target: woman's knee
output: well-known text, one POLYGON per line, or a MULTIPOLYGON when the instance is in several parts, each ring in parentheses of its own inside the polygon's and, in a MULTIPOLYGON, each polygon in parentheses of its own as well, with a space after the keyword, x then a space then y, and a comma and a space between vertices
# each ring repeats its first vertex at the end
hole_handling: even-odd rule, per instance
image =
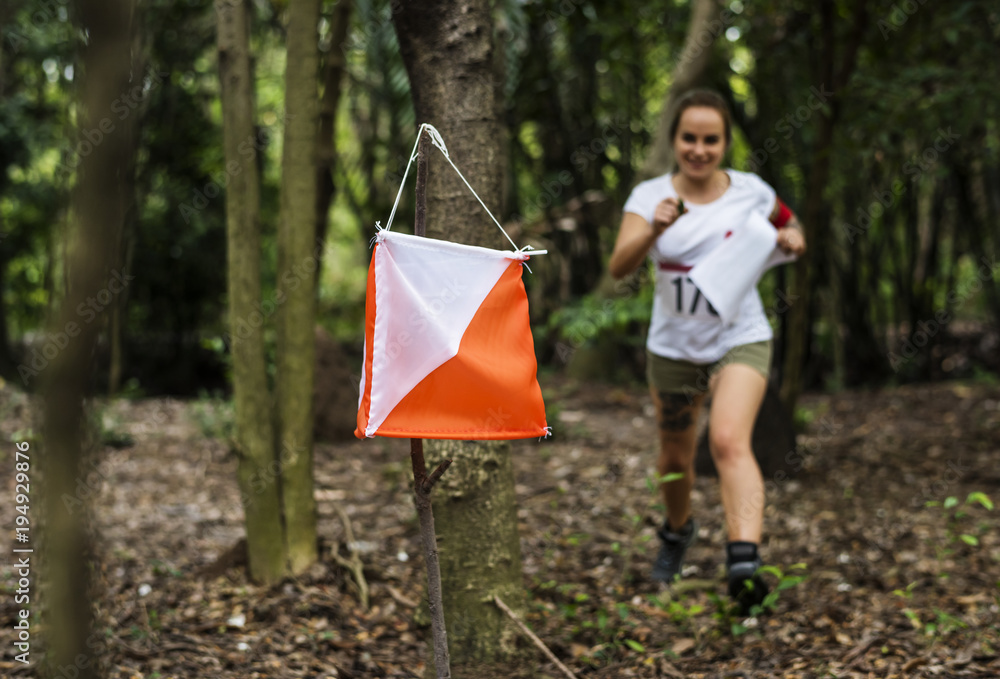
POLYGON ((683 444, 672 444, 668 442, 664 442, 661 446, 657 467, 660 474, 681 472, 685 472, 693 466, 696 450, 694 446, 685 441, 683 444))
POLYGON ((713 459, 717 465, 722 464, 731 464, 739 462, 748 457, 753 458, 750 442, 743 433, 726 427, 717 427, 709 430, 709 446, 713 459))
POLYGON ((661 456, 658 462, 657 470, 661 475, 673 473, 686 473, 693 468, 693 457, 687 458, 661 456))

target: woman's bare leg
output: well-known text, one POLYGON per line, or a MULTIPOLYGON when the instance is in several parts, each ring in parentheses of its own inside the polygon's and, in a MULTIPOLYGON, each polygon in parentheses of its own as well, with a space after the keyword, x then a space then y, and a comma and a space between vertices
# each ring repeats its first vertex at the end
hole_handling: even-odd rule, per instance
POLYGON ((744 364, 728 364, 714 376, 712 403, 709 418, 709 437, 710 449, 719 475, 722 500, 726 515, 729 540, 760 543, 764 508, 764 486, 760 470, 751 447, 751 439, 755 420, 766 390, 767 380, 756 370, 744 364))
POLYGON ((660 484, 670 528, 676 531, 685 525, 691 515, 690 497, 694 482, 694 463, 697 439, 697 420, 704 399, 704 395, 690 396, 680 393, 658 392, 651 388, 652 399, 656 408, 660 439, 660 452, 657 465, 657 471, 661 477, 673 473, 680 473, 684 475, 680 480, 660 484))

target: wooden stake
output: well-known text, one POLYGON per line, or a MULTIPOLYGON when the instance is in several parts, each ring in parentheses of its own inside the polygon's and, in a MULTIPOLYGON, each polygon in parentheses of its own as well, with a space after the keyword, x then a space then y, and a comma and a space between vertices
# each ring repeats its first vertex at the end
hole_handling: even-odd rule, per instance
MULTIPOLYGON (((423 451, 423 439, 411 438, 411 460, 414 478, 415 503, 418 515, 428 580, 428 601, 431 618, 435 668, 437 679, 451 679, 450 662, 443 606, 440 569, 430 494, 437 481, 453 461, 447 458, 428 477, 423 451)), ((426 236, 426 190, 428 167, 427 158, 429 147, 427 138, 420 130, 421 136, 418 145, 417 174, 416 179, 415 236, 426 236)))

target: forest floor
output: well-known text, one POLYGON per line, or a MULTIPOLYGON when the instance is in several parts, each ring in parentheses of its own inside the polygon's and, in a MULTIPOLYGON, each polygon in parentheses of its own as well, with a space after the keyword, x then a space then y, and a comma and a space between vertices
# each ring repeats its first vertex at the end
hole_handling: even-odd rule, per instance
MULTIPOLYGON (((786 584, 772 612, 741 620, 726 613, 722 569, 725 535, 716 479, 698 478, 693 501, 702 532, 687 556, 686 587, 671 596, 647 579, 656 545, 657 499, 646 485, 653 472, 655 428, 652 406, 643 386, 614 387, 549 380, 544 384, 555 436, 513 445, 528 624, 580 678, 589 677, 1000 677, 1000 542, 995 511, 967 498, 978 491, 1000 501, 1000 385, 984 383, 940 383, 802 397, 800 414, 808 423, 784 475, 769 479, 763 557, 782 570, 786 584)), ((304 576, 267 589, 250 584, 234 548, 243 532, 233 456, 225 438, 230 415, 221 403, 154 399, 101 404, 105 444, 77 495, 92 495, 96 626, 93 661, 111 678, 423 677, 428 630, 414 622, 425 579, 410 491, 408 446, 399 439, 317 445, 315 475, 323 550, 321 562, 304 576), (332 556, 349 554, 337 506, 347 511, 371 594, 371 608, 363 611, 351 575, 332 556)), ((0 677, 34 676, 34 671, 13 660, 15 576, 9 554, 0 556, 0 677)), ((0 391, 0 432, 5 442, 26 435, 31 409, 26 398, 7 387, 0 391)), ((5 443, 0 457, 3 498, 13 498, 12 446, 5 443)), ((536 678, 564 676, 527 642, 524 653, 537 659, 536 678)), ((0 526, 14 525, 13 501, 0 504, 0 526)), ((56 676, 75 677, 71 667, 56 676)))

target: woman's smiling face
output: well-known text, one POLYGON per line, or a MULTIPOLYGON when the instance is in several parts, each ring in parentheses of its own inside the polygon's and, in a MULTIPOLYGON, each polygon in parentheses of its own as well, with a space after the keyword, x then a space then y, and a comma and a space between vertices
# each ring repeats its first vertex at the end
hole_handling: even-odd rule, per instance
POLYGON ((674 154, 681 173, 690 179, 700 182, 710 179, 721 162, 726 149, 725 124, 721 114, 713 108, 701 106, 693 106, 684 110, 679 121, 674 141, 674 154))

